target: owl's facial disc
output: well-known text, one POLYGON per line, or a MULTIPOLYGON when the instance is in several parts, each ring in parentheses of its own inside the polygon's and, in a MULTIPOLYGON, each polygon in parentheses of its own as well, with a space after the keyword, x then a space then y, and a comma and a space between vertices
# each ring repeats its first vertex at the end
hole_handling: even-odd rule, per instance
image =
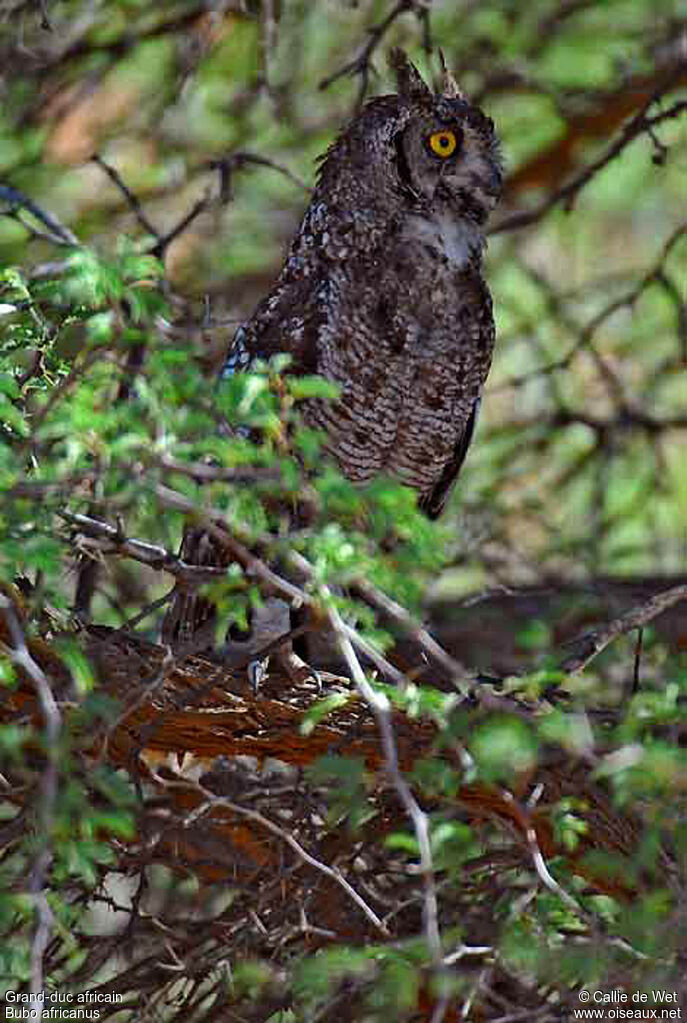
POLYGON ((438 214, 458 220, 467 220, 479 225, 483 224, 499 198, 502 181, 501 165, 492 122, 481 111, 462 100, 448 100, 442 96, 431 112, 411 116, 396 140, 397 170, 403 186, 417 210, 418 199, 429 215, 438 214))

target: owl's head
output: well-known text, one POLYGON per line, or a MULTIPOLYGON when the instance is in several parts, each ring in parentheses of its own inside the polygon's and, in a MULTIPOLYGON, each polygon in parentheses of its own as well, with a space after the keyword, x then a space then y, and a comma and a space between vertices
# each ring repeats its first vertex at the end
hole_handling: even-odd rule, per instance
POLYGON ((482 225, 499 199, 502 186, 502 163, 493 121, 460 92, 452 75, 445 68, 440 90, 435 93, 425 83, 418 71, 401 50, 393 50, 390 60, 398 81, 400 103, 406 114, 393 138, 396 170, 403 188, 421 204, 482 225))
POLYGON ((437 93, 432 91, 403 52, 395 49, 390 58, 398 83, 398 94, 382 96, 368 102, 325 155, 320 173, 317 199, 335 199, 335 209, 374 209, 377 214, 395 215, 400 209, 416 214, 464 222, 479 231, 499 199, 502 183, 502 168, 498 141, 492 120, 464 97, 449 73, 444 70, 443 81, 437 93))

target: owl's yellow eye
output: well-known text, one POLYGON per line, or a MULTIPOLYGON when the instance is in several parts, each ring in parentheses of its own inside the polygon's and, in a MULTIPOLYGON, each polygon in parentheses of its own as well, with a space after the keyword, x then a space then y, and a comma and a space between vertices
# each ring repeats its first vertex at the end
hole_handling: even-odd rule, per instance
POLYGON ((451 156, 456 150, 458 143, 457 137, 453 131, 449 130, 443 130, 433 133, 428 140, 429 146, 433 153, 444 158, 451 156))

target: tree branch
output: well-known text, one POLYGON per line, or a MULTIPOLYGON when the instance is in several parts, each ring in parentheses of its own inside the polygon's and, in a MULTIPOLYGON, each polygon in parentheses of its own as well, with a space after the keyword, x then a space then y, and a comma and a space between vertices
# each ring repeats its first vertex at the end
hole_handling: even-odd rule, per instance
POLYGON ((673 86, 673 75, 668 82, 664 82, 650 97, 639 112, 625 127, 617 139, 594 161, 577 174, 566 184, 550 195, 535 208, 510 215, 495 224, 490 233, 496 234, 514 230, 531 225, 540 219, 556 205, 563 203, 567 212, 571 209, 579 193, 597 173, 618 157, 629 144, 644 133, 650 134, 657 125, 669 119, 676 119, 687 110, 687 101, 677 101, 673 106, 651 118, 646 118, 646 112, 651 105, 673 86))
POLYGON ((423 910, 424 930, 430 956, 435 967, 440 967, 443 955, 438 919, 438 905, 429 832, 429 819, 420 807, 400 770, 395 737, 391 719, 391 708, 388 698, 373 687, 366 678, 347 632, 337 610, 330 604, 327 610, 327 615, 341 652, 344 657, 356 687, 374 715, 382 740, 386 771, 413 826, 420 854, 420 869, 424 887, 423 910))
MULTIPOLYGON (((88 516, 61 510, 58 514, 79 532, 95 540, 100 551, 130 558, 189 583, 197 585, 226 577, 226 569, 191 565, 163 547, 125 536, 121 529, 88 516)), ((446 671, 462 693, 490 707, 508 707, 513 701, 474 686, 479 677, 459 663, 402 607, 367 581, 358 579, 352 586, 353 592, 383 615, 387 616, 420 646, 423 651, 446 671)), ((591 631, 572 641, 572 645, 582 645, 582 649, 566 656, 559 663, 560 670, 572 674, 580 672, 618 636, 643 626, 673 605, 687 598, 687 585, 678 585, 655 596, 599 629, 591 631)), ((248 575, 264 583, 287 600, 321 610, 320 601, 307 590, 282 577, 222 526, 220 513, 206 509, 204 527, 225 548, 248 575)), ((410 680, 392 664, 351 626, 339 618, 336 632, 343 635, 365 656, 369 657, 382 672, 396 684, 407 684, 410 680)), ((163 485, 158 485, 155 490, 162 502, 181 511, 199 516, 201 512, 191 500, 163 485)), ((289 551, 288 560, 302 577, 310 582, 314 577, 312 566, 299 552, 289 551)), ((270 645, 280 646, 291 634, 270 645)), ((265 539, 255 542, 265 546, 265 539)), ((184 653, 192 652, 190 646, 184 653)))
POLYGON ((687 599, 687 585, 678 585, 655 595, 647 601, 629 610, 622 615, 598 629, 586 632, 571 644, 581 648, 565 658, 560 666, 562 670, 571 674, 577 674, 586 668, 591 661, 619 636, 644 626, 666 610, 676 604, 687 599))
POLYGON ((106 554, 114 553, 134 560, 158 571, 164 571, 185 582, 200 584, 227 577, 225 569, 188 564, 179 557, 163 547, 139 540, 126 537, 118 527, 114 527, 102 521, 83 514, 60 510, 57 514, 79 532, 95 541, 95 548, 106 554))
POLYGON ((389 932, 383 922, 338 869, 332 867, 311 855, 290 833, 267 818, 262 813, 236 803, 229 799, 217 796, 199 783, 191 787, 185 781, 183 787, 190 787, 204 795, 205 802, 188 815, 184 822, 184 828, 190 828, 202 815, 220 808, 224 808, 241 817, 253 821, 288 845, 302 861, 335 882, 361 910, 379 933, 388 938, 389 932))
POLYGON ((78 239, 69 229, 62 225, 55 215, 45 210, 22 192, 11 186, 0 184, 0 200, 5 200, 10 204, 10 208, 0 212, 17 220, 29 231, 35 236, 62 246, 78 247, 80 243, 78 239), (48 228, 48 233, 38 231, 22 219, 18 212, 22 208, 27 210, 48 228))
POLYGON ((357 56, 349 61, 337 70, 320 81, 319 90, 325 90, 336 81, 347 75, 358 74, 361 80, 355 106, 356 111, 360 109, 367 93, 373 56, 375 51, 382 41, 385 34, 401 14, 414 11, 423 23, 424 33, 427 38, 427 8, 423 0, 399 0, 382 21, 368 29, 368 39, 357 56))

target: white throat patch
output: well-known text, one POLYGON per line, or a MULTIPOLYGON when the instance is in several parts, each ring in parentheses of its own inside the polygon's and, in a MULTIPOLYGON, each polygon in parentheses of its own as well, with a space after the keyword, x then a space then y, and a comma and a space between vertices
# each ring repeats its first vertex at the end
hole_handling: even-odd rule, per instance
POLYGON ((429 245, 440 251, 456 269, 462 269, 469 261, 472 255, 480 252, 483 246, 483 238, 479 228, 468 221, 457 221, 446 215, 440 215, 430 218, 419 215, 413 215, 408 218, 402 236, 409 241, 429 245))

